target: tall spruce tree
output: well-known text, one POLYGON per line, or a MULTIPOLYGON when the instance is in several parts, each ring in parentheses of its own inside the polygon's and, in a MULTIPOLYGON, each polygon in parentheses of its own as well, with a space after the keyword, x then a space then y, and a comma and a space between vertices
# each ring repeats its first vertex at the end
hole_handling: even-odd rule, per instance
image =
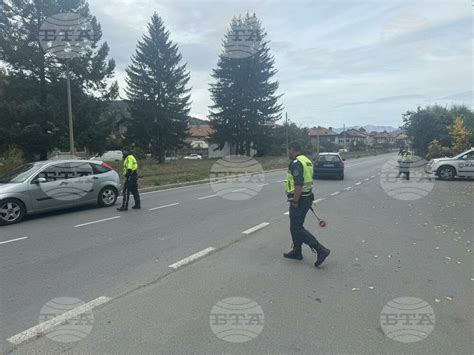
POLYGON ((151 149, 153 155, 158 157, 160 163, 164 162, 164 158, 166 150, 179 146, 187 135, 187 127, 190 102, 190 90, 187 86, 190 76, 185 64, 180 64, 182 57, 178 50, 178 46, 170 40, 170 33, 165 27, 161 18, 154 12, 148 27, 148 31, 138 43, 136 52, 132 58, 131 63, 127 69, 127 91, 131 116, 127 133, 130 141, 145 149, 151 149))
POLYGON ((107 43, 101 41, 102 33, 100 25, 94 16, 90 13, 86 0, 11 0, 3 2, 3 7, 0 13, 0 60, 6 67, 6 73, 1 78, 8 87, 9 92, 1 98, 2 104, 9 109, 0 113, 0 125, 12 125, 15 129, 9 130, 6 138, 13 144, 23 149, 29 158, 38 153, 42 160, 53 147, 68 149, 68 131, 65 62, 45 52, 39 43, 39 29, 46 18, 60 12, 74 12, 89 20, 95 33, 93 44, 82 57, 73 59, 70 62, 74 125, 76 147, 86 147, 93 152, 99 152, 105 149, 105 138, 110 132, 110 122, 101 118, 110 101, 118 96, 118 84, 111 81, 114 73, 115 63, 112 59, 107 59, 109 51, 107 43))
POLYGON ((281 95, 275 95, 279 85, 277 81, 272 81, 273 76, 278 72, 274 67, 274 59, 270 52, 269 43, 266 39, 266 34, 255 14, 251 17, 248 13, 244 18, 239 17, 232 20, 231 26, 224 39, 224 51, 220 54, 217 65, 212 74, 215 81, 210 88, 211 97, 214 103, 210 108, 210 122, 215 131, 211 139, 222 149, 226 143, 230 144, 233 150, 231 154, 250 155, 252 147, 257 149, 257 154, 262 155, 268 150, 264 148, 271 134, 271 128, 276 121, 281 118, 282 105, 278 103, 281 95), (238 41, 242 40, 248 43, 250 38, 254 43, 248 56, 235 57, 229 54, 229 48, 238 41))

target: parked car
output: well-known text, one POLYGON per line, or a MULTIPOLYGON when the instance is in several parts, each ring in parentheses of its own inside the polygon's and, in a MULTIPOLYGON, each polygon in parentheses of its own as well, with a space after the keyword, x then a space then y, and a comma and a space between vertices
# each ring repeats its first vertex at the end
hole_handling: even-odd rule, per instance
POLYGON ((191 154, 189 155, 184 157, 183 159, 190 160, 201 160, 202 158, 202 156, 198 154, 191 154))
POLYGON ((123 155, 122 151, 118 150, 114 150, 112 151, 107 151, 105 152, 101 155, 95 155, 95 156, 90 159, 92 160, 99 160, 107 162, 119 162, 123 160, 123 155))
POLYGON ((339 178, 340 180, 344 180, 344 162, 339 153, 334 153, 324 152, 326 153, 321 153, 314 159, 313 174, 313 178, 317 179, 321 177, 330 177, 334 176, 339 178))
POLYGON ((0 177, 0 225, 7 225, 20 222, 26 215, 89 204, 97 204, 103 207, 109 207, 115 205, 120 189, 120 183, 119 176, 110 165, 101 161, 75 160, 53 160, 25 164, 0 177))
POLYGON ((429 161, 425 168, 425 171, 430 174, 433 174, 443 180, 453 180, 456 176, 463 177, 474 177, 474 147, 468 150, 451 158, 447 157, 437 159, 433 159, 429 161))

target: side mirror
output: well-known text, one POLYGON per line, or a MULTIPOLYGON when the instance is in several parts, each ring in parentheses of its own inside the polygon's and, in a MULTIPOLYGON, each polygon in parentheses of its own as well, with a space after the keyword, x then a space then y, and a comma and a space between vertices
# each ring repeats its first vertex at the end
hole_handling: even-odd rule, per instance
POLYGON ((34 180, 35 185, 36 184, 41 184, 47 182, 47 179, 42 177, 40 177, 34 180))

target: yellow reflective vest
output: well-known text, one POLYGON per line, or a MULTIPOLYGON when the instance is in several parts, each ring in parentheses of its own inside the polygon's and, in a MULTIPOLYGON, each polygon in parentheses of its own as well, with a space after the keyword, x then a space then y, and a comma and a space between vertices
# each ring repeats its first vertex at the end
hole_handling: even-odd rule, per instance
POLYGON ((126 175, 128 170, 131 170, 132 172, 137 171, 138 167, 138 164, 136 159, 133 155, 129 154, 124 160, 123 169, 124 169, 123 173, 124 177, 126 175))
MULTIPOLYGON (((312 194, 313 176, 313 164, 310 159, 303 155, 300 155, 295 158, 303 165, 303 171, 304 183, 302 187, 302 196, 307 196, 312 194)), ((295 187, 294 182, 294 178, 290 170, 289 170, 287 175, 287 179, 285 181, 285 191, 288 196, 291 196, 294 192, 295 187)))

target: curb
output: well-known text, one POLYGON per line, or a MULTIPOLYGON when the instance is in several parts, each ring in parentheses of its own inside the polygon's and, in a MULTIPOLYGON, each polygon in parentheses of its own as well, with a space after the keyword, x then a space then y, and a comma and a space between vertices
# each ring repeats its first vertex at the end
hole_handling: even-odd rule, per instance
MULTIPOLYGON (((176 188, 181 187, 194 186, 211 183, 210 179, 204 179, 202 180, 197 180, 186 182, 172 184, 168 184, 159 186, 155 186, 147 187, 139 189, 139 192, 148 192, 164 190, 176 188)), ((281 171, 286 171, 286 168, 282 168, 280 169, 264 170, 263 173, 269 173, 281 171)), ((225 178, 214 180, 212 181, 223 181, 229 179, 229 178, 238 177, 237 175, 233 175, 235 176, 230 176, 225 178)), ((238 175, 241 176, 243 175, 238 175)))

